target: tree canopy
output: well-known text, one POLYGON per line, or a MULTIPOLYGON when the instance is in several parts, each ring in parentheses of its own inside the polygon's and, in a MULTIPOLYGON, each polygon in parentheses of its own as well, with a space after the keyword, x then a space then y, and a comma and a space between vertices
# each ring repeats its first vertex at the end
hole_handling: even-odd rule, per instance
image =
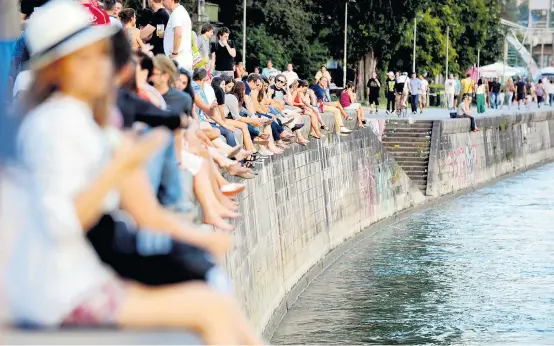
MULTIPOLYGON (((348 64, 350 69, 357 69, 361 60, 370 55, 379 70, 399 70, 410 71, 412 67, 413 30, 414 20, 417 16, 417 37, 416 64, 418 72, 424 72, 432 76, 444 73, 446 56, 447 26, 450 32, 449 43, 449 67, 451 72, 461 72, 477 63, 477 50, 481 52, 481 64, 491 63, 500 58, 503 50, 503 33, 501 29, 500 19, 503 14, 509 15, 512 20, 519 13, 513 9, 515 0, 358 0, 348 4, 348 64)), ((264 66, 267 59, 271 59, 277 68, 284 69, 287 63, 293 63, 298 73, 303 76, 313 76, 318 67, 330 59, 343 60, 345 0, 247 0, 247 35, 246 60, 248 69, 252 70, 254 66, 264 66)), ((243 1, 210 0, 220 5, 220 21, 232 30, 232 38, 237 41, 238 56, 242 55, 241 48, 243 1)), ((188 9, 192 9, 195 0, 185 0, 188 9)))

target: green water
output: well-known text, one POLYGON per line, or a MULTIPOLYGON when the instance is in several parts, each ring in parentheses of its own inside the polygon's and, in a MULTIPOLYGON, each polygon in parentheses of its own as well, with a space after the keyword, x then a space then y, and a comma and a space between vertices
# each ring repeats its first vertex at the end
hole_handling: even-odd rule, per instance
POLYGON ((285 317, 271 340, 273 344, 442 344, 456 345, 479 344, 554 344, 554 165, 550 164, 503 181, 429 210, 414 214, 400 223, 387 227, 368 237, 344 255, 308 287, 285 317))

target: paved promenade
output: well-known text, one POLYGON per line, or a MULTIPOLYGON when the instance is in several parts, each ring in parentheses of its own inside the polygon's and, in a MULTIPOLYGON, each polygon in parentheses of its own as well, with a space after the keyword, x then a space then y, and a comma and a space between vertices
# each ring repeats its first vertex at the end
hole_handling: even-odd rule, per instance
MULTIPOLYGON (((423 114, 418 113, 415 115, 411 115, 409 108, 408 110, 408 116, 412 116, 414 120, 440 120, 449 118, 449 110, 442 108, 431 107, 433 108, 426 108, 423 114)), ((513 106, 509 108, 505 106, 501 109, 496 110, 492 109, 487 109, 485 113, 477 114, 475 107, 472 107, 472 115, 478 118, 481 116, 498 116, 508 114, 513 114, 518 112, 517 106, 513 106)), ((386 115, 384 108, 380 109, 378 114, 369 114, 369 108, 364 106, 366 118, 382 120, 391 119, 398 119, 397 113, 386 115)), ((545 106, 541 106, 540 110, 554 110, 554 107, 545 106)), ((524 105, 519 112, 525 112, 529 111, 524 105)), ((538 108, 536 104, 531 107, 531 110, 537 110, 538 108)))

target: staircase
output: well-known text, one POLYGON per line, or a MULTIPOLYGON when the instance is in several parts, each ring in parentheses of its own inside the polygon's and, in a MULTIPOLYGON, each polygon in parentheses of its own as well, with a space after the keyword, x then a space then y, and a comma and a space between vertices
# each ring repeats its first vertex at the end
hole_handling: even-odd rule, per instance
POLYGON ((433 121, 417 120, 410 124, 407 120, 389 119, 386 123, 384 133, 382 137, 382 142, 385 147, 408 176, 417 186, 425 196, 427 185, 427 173, 430 149, 430 142, 433 124, 433 121))

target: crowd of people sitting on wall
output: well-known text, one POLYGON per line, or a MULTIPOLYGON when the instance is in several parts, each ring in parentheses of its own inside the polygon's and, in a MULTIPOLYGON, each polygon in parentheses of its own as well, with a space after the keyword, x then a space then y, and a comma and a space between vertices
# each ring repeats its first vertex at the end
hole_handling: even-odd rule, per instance
POLYGON ((229 283, 218 263, 230 248, 231 220, 240 217, 237 197, 247 186, 228 177, 255 178, 254 162, 281 153, 295 143, 304 146, 310 141, 299 131, 303 126, 310 126, 310 139, 316 140, 331 129, 323 122, 322 113, 329 112, 334 116, 335 131, 345 136, 353 132, 343 125, 350 109, 357 115, 359 127, 364 127, 365 120, 351 83, 337 102, 328 97, 330 77, 323 71, 314 86, 299 78, 290 64, 285 72, 274 73, 270 61, 262 73, 247 73, 243 64, 235 64, 236 52, 227 28, 219 28, 216 43, 210 42, 215 28, 206 23, 198 36, 192 32, 189 14, 177 0, 148 0, 153 13, 148 23, 138 27, 135 12, 114 0, 105 0, 101 5, 91 0, 50 0, 27 17, 12 63, 13 93, 12 111, 22 118, 17 138, 18 159, 12 168, 18 180, 25 179, 26 192, 15 189, 11 209, 35 207, 37 218, 21 218, 16 211, 1 221, 10 224, 14 251, 6 255, 5 306, 14 324, 46 326, 69 326, 178 327, 195 331, 209 344, 258 344, 262 342, 250 328, 242 311, 229 291, 229 283))

